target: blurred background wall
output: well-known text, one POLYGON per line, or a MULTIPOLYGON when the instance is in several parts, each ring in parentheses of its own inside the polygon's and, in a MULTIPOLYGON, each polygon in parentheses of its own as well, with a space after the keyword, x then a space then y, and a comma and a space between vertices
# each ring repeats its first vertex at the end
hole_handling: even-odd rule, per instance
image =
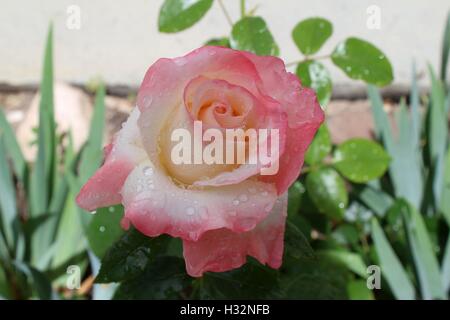
MULTIPOLYGON (((157 29, 157 16, 163 0, 31 0, 0 0, 0 82, 14 85, 35 84, 39 82, 44 41, 49 21, 54 21, 55 45, 55 73, 57 79, 77 83, 84 83, 99 75, 110 85, 138 86, 148 66, 160 57, 171 57, 181 55, 199 46, 210 38, 225 35, 230 29, 217 2, 201 21, 190 29, 176 34, 160 34, 157 29), (68 9, 72 5, 77 5, 81 10, 81 28, 73 31, 67 27, 68 9)), ((287 62, 298 60, 301 56, 291 38, 291 29, 302 19, 313 16, 323 16, 334 23, 334 34, 319 54, 330 53, 338 41, 350 35, 362 37, 380 47, 391 60, 395 73, 395 84, 402 85, 409 82, 412 59, 417 59, 419 71, 425 69, 427 60, 437 67, 440 54, 440 46, 446 13, 450 6, 448 0, 281 0, 247 0, 249 9, 258 4, 257 13, 265 18, 281 50, 281 57, 287 62), (367 10, 372 4, 380 8, 380 29, 367 28, 368 15, 367 10)), ((349 80, 337 69, 330 66, 334 82, 341 85, 359 86, 354 82, 349 80)), ((234 20, 239 18, 239 0, 223 0, 234 20)))

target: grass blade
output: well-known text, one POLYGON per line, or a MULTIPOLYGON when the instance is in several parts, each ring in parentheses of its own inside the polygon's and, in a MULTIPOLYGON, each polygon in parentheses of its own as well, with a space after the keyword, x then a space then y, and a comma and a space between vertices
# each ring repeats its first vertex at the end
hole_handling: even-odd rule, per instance
POLYGON ((450 52, 450 11, 447 15, 447 18, 445 28, 442 45, 441 62, 441 74, 440 78, 444 84, 446 82, 447 72, 448 61, 450 52))
POLYGON ((427 129, 429 145, 429 158, 432 165, 433 178, 432 187, 435 204, 438 208, 443 187, 444 165, 448 131, 447 115, 445 109, 446 100, 445 95, 445 91, 442 83, 437 79, 430 65, 429 70, 432 85, 431 90, 431 97, 430 106, 428 112, 428 127, 427 129))
POLYGON ((102 161, 103 157, 102 145, 105 123, 105 106, 104 102, 105 94, 105 87, 101 84, 96 94, 94 107, 94 111, 90 126, 90 131, 87 143, 83 149, 80 160, 79 169, 79 180, 81 184, 84 184, 100 165, 102 161))
POLYGON ((0 227, 0 231, 2 231, 5 236, 6 241, 9 248, 12 249, 16 238, 14 225, 17 217, 17 211, 15 187, 13 183, 12 176, 6 153, 6 148, 4 139, 4 135, 0 131, 0 227))
POLYGON ((4 141, 7 155, 11 158, 15 173, 18 178, 22 183, 26 182, 27 165, 19 145, 16 138, 14 131, 11 127, 6 118, 1 108, 0 109, 0 125, 1 131, 4 136, 4 141))
POLYGON ((450 235, 449 237, 446 246, 441 269, 441 275, 444 288, 445 292, 449 293, 450 287, 450 235))
POLYGON ((396 299, 407 300, 413 300, 415 297, 415 290, 408 276, 399 259, 393 250, 386 237, 377 220, 378 219, 372 219, 372 237, 374 241, 376 252, 378 256, 383 277, 385 278, 396 299))
MULTIPOLYGON (((53 53, 52 26, 50 26, 48 33, 44 59, 42 79, 40 89, 41 98, 39 108, 38 149, 37 158, 35 162, 31 178, 29 194, 30 194, 30 216, 37 217, 49 213, 49 205, 55 183, 55 179, 57 167, 56 150, 56 127, 54 117, 53 78, 53 53)), ((52 224, 47 222, 41 229, 32 236, 31 243, 32 262, 37 263, 47 250, 49 245, 49 239, 48 235, 53 233, 52 224)))
POLYGON ((398 124, 400 128, 400 133, 398 139, 394 139, 392 133, 389 120, 387 115, 383 108, 383 102, 377 89, 373 86, 368 86, 368 94, 371 101, 372 110, 375 123, 376 132, 378 139, 382 141, 386 149, 391 156, 391 161, 389 169, 389 173, 393 183, 396 196, 408 199, 414 205, 419 206, 423 195, 423 181, 421 171, 421 163, 419 149, 417 142, 417 138, 412 138, 411 133, 408 114, 404 105, 397 116, 398 124))
POLYGON ((55 156, 55 127, 53 105, 53 56, 52 27, 50 27, 48 34, 44 60, 43 73, 40 90, 41 94, 41 98, 39 110, 38 147, 38 152, 31 179, 31 214, 35 216, 46 213, 51 191, 50 187, 53 181, 53 177, 55 156))
POLYGON ((405 228, 408 235, 409 243, 419 280, 422 297, 425 299, 445 299, 445 296, 441 280, 439 265, 434 250, 432 242, 422 217, 411 205, 404 203, 402 212, 405 228))

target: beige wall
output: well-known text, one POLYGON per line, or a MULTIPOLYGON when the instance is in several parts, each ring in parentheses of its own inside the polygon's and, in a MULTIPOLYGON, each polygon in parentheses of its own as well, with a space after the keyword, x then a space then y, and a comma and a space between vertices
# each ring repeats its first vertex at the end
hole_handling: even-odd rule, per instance
MULTIPOLYGON (((84 82, 101 75, 109 84, 138 85, 149 65, 160 57, 169 57, 181 55, 200 45, 208 38, 228 34, 230 29, 216 2, 201 22, 192 28, 177 34, 160 34, 157 30, 157 16, 162 0, 0 0, 0 81, 15 84, 37 83, 39 79, 44 41, 48 22, 53 19, 55 30, 55 66, 56 78, 73 82, 84 82), (67 6, 77 4, 81 9, 81 30, 69 30, 66 26, 67 6)), ((247 0, 249 7, 259 4, 258 14, 265 18, 281 49, 281 57, 288 61, 297 60, 300 56, 289 34, 299 20, 312 16, 324 16, 334 23, 334 34, 321 53, 329 53, 338 40, 350 35, 366 38, 383 49, 394 65, 397 84, 403 84, 409 81, 411 61, 415 57, 421 70, 428 61, 438 66, 442 34, 446 13, 450 8, 449 0, 303 0, 247 0), (381 8, 381 30, 371 30, 366 27, 367 16, 366 8, 374 4, 381 8)), ((239 16, 238 0, 223 0, 235 20, 239 16)), ((330 66, 335 82, 343 84, 348 81, 339 70, 330 66)))

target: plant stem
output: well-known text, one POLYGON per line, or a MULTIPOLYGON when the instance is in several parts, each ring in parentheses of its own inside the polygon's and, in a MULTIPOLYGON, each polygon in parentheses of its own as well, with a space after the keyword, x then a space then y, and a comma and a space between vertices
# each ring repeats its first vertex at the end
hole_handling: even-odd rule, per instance
POLYGON ((293 62, 286 63, 286 67, 290 67, 298 64, 304 62, 314 60, 322 60, 327 59, 331 57, 331 54, 327 54, 329 55, 317 56, 314 57, 306 56, 302 59, 295 61, 291 61, 293 62))
POLYGON ((240 0, 240 4, 241 18, 244 18, 246 15, 246 11, 245 6, 246 8, 245 1, 246 0, 240 0))
POLYGON ((218 0, 218 2, 225 17, 227 21, 231 28, 232 26, 233 28, 233 22, 227 10, 224 5, 222 0, 218 0))

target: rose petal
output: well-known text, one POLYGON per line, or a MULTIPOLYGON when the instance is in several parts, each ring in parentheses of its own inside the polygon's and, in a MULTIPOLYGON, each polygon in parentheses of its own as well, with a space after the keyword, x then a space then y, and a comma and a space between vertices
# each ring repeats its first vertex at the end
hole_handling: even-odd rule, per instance
MULTIPOLYGON (((177 113, 175 110, 183 105, 183 90, 192 79, 201 76, 212 79, 218 79, 226 81, 232 85, 243 87, 258 99, 264 103, 267 114, 265 123, 260 123, 260 127, 271 128, 280 128, 280 151, 283 151, 286 126, 286 116, 275 101, 269 99, 261 94, 258 85, 261 81, 254 64, 240 51, 217 47, 202 47, 183 57, 172 59, 161 59, 149 68, 139 91, 137 104, 142 112, 138 122, 146 151, 150 160, 157 166, 164 168, 160 163, 160 133, 168 128, 164 128, 168 124, 174 127, 173 120, 177 113)), ((238 182, 258 173, 257 169, 250 170, 246 169, 241 173, 237 174, 232 183, 238 182)), ((211 185, 224 184, 213 181, 211 185)), ((230 181, 227 177, 224 181, 230 181)), ((221 170, 225 172, 230 170, 221 170)), ((180 126, 184 125, 183 121, 180 126)))
POLYGON ((287 208, 287 194, 285 194, 277 200, 275 205, 270 214, 254 230, 244 233, 235 233, 226 229, 219 229, 206 232, 198 241, 183 240, 183 245, 187 271, 192 277, 201 277, 205 271, 222 272, 237 268, 245 264, 247 255, 251 256, 259 260, 262 264, 266 264, 273 268, 279 268, 282 262, 284 233, 287 208))
POLYGON ((137 125, 137 120, 140 113, 138 108, 135 108, 122 128, 116 136, 113 142, 105 147, 104 151, 106 158, 104 163, 86 183, 80 191, 76 199, 77 204, 84 209, 90 211, 100 207, 104 207, 117 204, 121 202, 121 197, 120 192, 127 177, 136 164, 144 160, 146 155, 140 143, 139 131, 137 125))
POLYGON ((126 218, 139 230, 148 236, 154 237, 166 233, 172 236, 195 241, 206 231, 221 228, 227 228, 236 232, 244 232, 252 229, 268 215, 277 198, 275 188, 270 184, 249 180, 233 186, 213 187, 201 189, 184 189, 177 185, 162 172, 157 170, 150 161, 146 161, 135 168, 126 180, 122 193, 126 218))
POLYGON ((290 168, 287 170, 280 170, 276 176, 264 176, 263 180, 269 182, 276 183, 278 194, 284 193, 291 184, 297 179, 304 161, 304 155, 316 132, 319 127, 324 120, 324 114, 312 89, 302 87, 297 76, 286 71, 284 63, 281 59, 275 57, 265 56, 258 56, 248 52, 242 53, 247 56, 255 65, 262 80, 260 90, 279 102, 286 113, 288 117, 288 124, 285 150, 280 159, 280 168, 290 168))

